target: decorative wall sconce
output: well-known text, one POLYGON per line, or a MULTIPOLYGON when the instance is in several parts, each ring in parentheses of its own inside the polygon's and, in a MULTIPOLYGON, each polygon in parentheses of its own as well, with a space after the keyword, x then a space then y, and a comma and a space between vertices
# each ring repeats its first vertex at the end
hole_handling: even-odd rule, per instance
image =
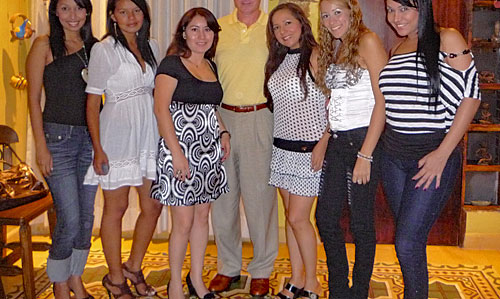
POLYGON ((32 26, 31 22, 25 15, 18 13, 12 16, 9 21, 11 24, 12 29, 11 30, 11 34, 12 36, 11 41, 17 40, 21 40, 26 38, 30 38, 33 35, 34 31, 32 28, 32 26), (16 22, 18 18, 22 21, 21 25, 17 26, 16 27, 16 22))
POLYGON ((21 74, 17 75, 13 75, 10 79, 10 85, 14 88, 19 90, 23 90, 25 89, 27 85, 27 81, 23 75, 21 74))

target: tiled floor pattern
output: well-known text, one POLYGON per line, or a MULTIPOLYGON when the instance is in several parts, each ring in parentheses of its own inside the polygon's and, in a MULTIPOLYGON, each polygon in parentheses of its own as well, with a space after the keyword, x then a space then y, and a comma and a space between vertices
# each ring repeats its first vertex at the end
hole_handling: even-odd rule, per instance
MULTIPOLYGON (((470 298, 487 299, 500 298, 500 277, 499 272, 500 252, 488 251, 473 251, 452 247, 441 247, 431 246, 429 252, 430 298, 451 299, 463 299, 470 298), (444 263, 434 263, 440 259, 444 263), (477 262, 471 264, 472 259, 477 262), (443 258, 439 259, 440 254, 443 258)), ((393 251, 393 246, 380 244, 377 248, 377 256, 371 283, 370 298, 402 298, 403 289, 401 272, 393 251)), ((159 242, 152 245, 144 261, 144 272, 148 282, 155 286, 159 292, 158 298, 167 298, 166 287, 169 277, 168 265, 167 244, 159 242)), ((107 271, 98 238, 90 253, 87 267, 83 278, 90 293, 96 298, 107 298, 107 294, 100 281, 107 271)), ((276 294, 287 280, 290 274, 290 269, 285 246, 281 246, 280 251, 271 280, 272 294, 276 294)), ((47 253, 35 253, 35 264, 37 268, 36 285, 40 299, 52 299, 53 297, 48 279, 43 269, 47 253)), ((243 272, 242 280, 238 283, 234 284, 231 291, 220 294, 219 298, 250 298, 249 291, 250 279, 247 273, 243 272)), ((204 277, 206 284, 217 273, 216 263, 216 246, 210 243, 207 252, 204 277)), ((23 298, 20 276, 11 278, 7 277, 2 278, 7 293, 7 298, 23 298)), ((325 291, 320 298, 326 298, 327 274, 324 252, 319 250, 317 274, 325 291)), ((244 269, 250 260, 251 254, 251 247, 247 245, 244 249, 244 269)), ((355 249, 352 245, 348 245, 348 254, 351 259, 355 249)), ((189 270, 189 254, 185 263, 185 275, 189 270)), ((126 251, 128 241, 124 241, 124 248, 126 251)), ((128 252, 124 251, 123 258, 127 257, 128 252)))

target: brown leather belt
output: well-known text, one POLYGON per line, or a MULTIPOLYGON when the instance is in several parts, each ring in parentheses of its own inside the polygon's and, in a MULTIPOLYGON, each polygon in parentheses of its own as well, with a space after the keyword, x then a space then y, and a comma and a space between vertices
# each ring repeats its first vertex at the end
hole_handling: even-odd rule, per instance
POLYGON ((236 112, 250 112, 257 111, 263 109, 267 107, 267 103, 263 103, 255 105, 241 106, 237 106, 229 105, 222 103, 221 106, 222 108, 236 112))

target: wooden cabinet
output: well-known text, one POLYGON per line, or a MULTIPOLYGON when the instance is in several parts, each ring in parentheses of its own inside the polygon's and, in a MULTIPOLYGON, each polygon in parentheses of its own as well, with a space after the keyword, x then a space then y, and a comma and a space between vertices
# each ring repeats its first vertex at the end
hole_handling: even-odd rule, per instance
MULTIPOLYGON (((461 227, 464 222, 461 222, 462 201, 461 200, 461 181, 458 177, 455 188, 442 212, 440 216, 434 225, 429 235, 428 244, 435 245, 448 245, 455 246, 459 244, 461 227)), ((359 0, 364 16, 364 20, 368 27, 377 33, 383 41, 387 49, 391 49, 398 41, 397 37, 386 21, 385 2, 382 0, 359 0)), ((437 22, 442 27, 454 27, 467 37, 466 32, 468 26, 464 26, 465 20, 469 19, 468 13, 473 11, 467 9, 468 5, 472 6, 472 0, 459 1, 453 0, 434 0, 433 5, 437 22)), ((377 239, 378 244, 390 244, 394 242, 394 220, 382 188, 380 185, 377 193, 375 205, 375 220, 377 239)), ((346 207, 343 212, 342 225, 343 226, 347 242, 353 242, 352 235, 349 230, 349 212, 346 207)))
POLYGON ((500 1, 480 1, 471 0, 467 1, 468 8, 467 15, 469 25, 467 34, 469 45, 474 55, 476 66, 479 72, 482 103, 473 121, 464 137, 464 150, 463 155, 461 200, 462 204, 461 223, 461 243, 463 243, 466 228, 465 224, 467 212, 479 210, 500 210, 499 192, 500 156, 500 1))

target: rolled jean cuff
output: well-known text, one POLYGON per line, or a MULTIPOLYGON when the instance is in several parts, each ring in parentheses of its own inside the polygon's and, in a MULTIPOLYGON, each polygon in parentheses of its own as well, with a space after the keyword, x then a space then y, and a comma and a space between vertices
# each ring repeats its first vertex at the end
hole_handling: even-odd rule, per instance
POLYGON ((46 271, 49 278, 51 282, 63 282, 67 281, 70 276, 70 268, 71 260, 72 256, 69 257, 61 260, 47 259, 47 269, 46 271))
POLYGON ((75 276, 81 276, 83 273, 86 265, 89 252, 89 250, 87 249, 73 249, 71 257, 70 268, 70 275, 75 276))

